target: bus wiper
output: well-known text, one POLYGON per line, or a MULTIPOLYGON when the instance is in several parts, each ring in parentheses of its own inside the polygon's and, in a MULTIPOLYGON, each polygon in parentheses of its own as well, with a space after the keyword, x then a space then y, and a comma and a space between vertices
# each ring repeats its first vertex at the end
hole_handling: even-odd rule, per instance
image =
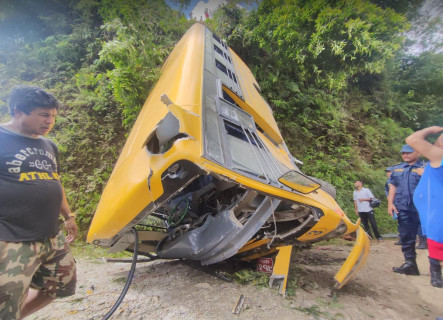
POLYGON ((256 176, 262 179, 267 180, 267 179, 264 175, 260 174, 258 174, 258 173, 243 169, 236 167, 236 169, 241 171, 244 172, 248 173, 248 174, 256 176))

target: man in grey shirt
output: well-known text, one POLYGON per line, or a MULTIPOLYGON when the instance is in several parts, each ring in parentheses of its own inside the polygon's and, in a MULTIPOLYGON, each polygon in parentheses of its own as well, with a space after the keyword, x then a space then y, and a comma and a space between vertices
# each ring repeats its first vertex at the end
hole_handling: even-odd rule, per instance
POLYGON ((371 238, 373 238, 372 234, 370 230, 368 220, 372 227, 375 236, 378 241, 382 241, 382 237, 379 233, 376 222, 373 210, 370 204, 371 201, 374 197, 371 191, 367 188, 363 188, 363 181, 358 180, 354 183, 355 189, 353 193, 353 198, 354 202, 355 212, 361 219, 363 225, 365 229, 371 238))
POLYGON ((44 136, 50 132, 54 125, 59 103, 53 95, 38 87, 30 86, 15 86, 11 93, 9 103, 12 120, 8 123, 0 124, 0 275, 0 319, 21 319, 44 307, 58 297, 74 295, 76 287, 76 266, 68 244, 76 238, 78 233, 75 217, 69 207, 64 189, 60 181, 58 150, 55 144, 44 136), (65 237, 59 229, 59 217, 63 218, 65 227, 69 234, 65 237))

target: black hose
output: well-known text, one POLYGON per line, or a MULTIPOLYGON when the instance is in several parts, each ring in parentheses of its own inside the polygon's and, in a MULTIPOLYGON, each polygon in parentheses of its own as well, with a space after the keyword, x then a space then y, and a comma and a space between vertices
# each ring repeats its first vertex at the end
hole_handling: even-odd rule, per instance
POLYGON ((133 232, 135 240, 134 251, 134 253, 130 271, 129 271, 125 286, 124 287, 118 299, 114 305, 111 309, 101 320, 105 320, 109 319, 119 306, 123 300, 128 290, 133 278, 137 261, 138 255, 138 248, 139 242, 137 230, 134 227, 130 230, 133 232))

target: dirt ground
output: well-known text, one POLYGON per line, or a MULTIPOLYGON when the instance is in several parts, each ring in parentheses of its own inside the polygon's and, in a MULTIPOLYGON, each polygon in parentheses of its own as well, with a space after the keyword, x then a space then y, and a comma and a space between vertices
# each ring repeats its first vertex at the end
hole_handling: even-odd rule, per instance
MULTIPOLYGON (((346 243, 319 245, 295 254, 291 266, 292 281, 297 283, 295 295, 282 297, 273 289, 224 281, 208 273, 185 264, 180 261, 160 260, 138 263, 132 284, 124 300, 111 319, 280 319, 434 319, 439 316, 443 316, 443 289, 434 288, 430 284, 429 267, 426 250, 418 250, 418 263, 421 276, 405 276, 392 273, 392 266, 399 266, 403 261, 400 247, 394 245, 395 239, 387 239, 381 243, 373 242, 366 266, 342 289, 335 295, 331 295, 330 289, 333 283, 333 277, 353 247, 346 243), (245 298, 243 306, 238 315, 231 312, 242 294, 245 298)), ((28 318, 33 320, 54 319, 101 319, 111 308, 117 299, 123 287, 130 265, 126 263, 109 263, 102 259, 92 259, 78 257, 78 292, 73 296, 58 300, 28 318)))

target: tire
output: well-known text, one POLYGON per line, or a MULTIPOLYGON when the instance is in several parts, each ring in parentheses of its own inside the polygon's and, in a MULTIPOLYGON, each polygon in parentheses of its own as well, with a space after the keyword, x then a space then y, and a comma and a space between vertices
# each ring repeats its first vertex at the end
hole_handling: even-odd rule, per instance
POLYGON ((327 193, 333 198, 336 199, 336 191, 335 187, 331 184, 327 182, 317 178, 313 177, 310 176, 309 178, 321 185, 321 189, 327 193))

